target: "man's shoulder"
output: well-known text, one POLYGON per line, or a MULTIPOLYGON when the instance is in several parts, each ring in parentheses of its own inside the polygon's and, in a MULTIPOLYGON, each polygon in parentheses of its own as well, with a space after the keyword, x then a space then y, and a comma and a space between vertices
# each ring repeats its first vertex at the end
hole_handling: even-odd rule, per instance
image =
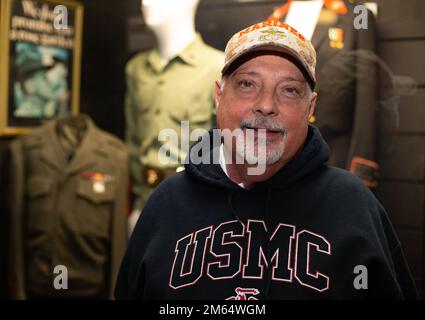
POLYGON ((331 166, 324 166, 324 170, 322 170, 322 174, 321 178, 323 178, 334 184, 338 184, 341 187, 359 188, 360 189, 366 188, 360 179, 356 176, 347 170, 331 166))
POLYGON ((152 216, 152 221, 160 221, 164 219, 168 219, 169 215, 176 215, 180 206, 186 204, 190 201, 192 185, 184 171, 182 172, 178 172, 167 178, 159 184, 151 194, 142 212, 143 215, 152 216), (171 205, 172 210, 169 209, 171 205))
POLYGON ((349 215, 353 214, 353 211, 360 220, 360 215, 365 215, 374 220, 379 220, 382 218, 382 214, 386 214, 384 208, 380 202, 375 196, 373 192, 367 187, 364 184, 357 176, 346 170, 334 167, 327 167, 326 167, 319 179, 321 181, 320 186, 323 188, 322 193, 322 199, 332 206, 346 208, 345 213, 349 215))
MULTIPOLYGON (((150 203, 156 207, 169 206, 169 203, 175 203, 183 206, 193 202, 194 198, 200 200, 204 195, 203 191, 209 186, 190 177, 185 170, 183 170, 168 177, 158 185, 149 197, 148 204, 150 203)), ((175 209, 177 209, 176 205, 175 209)))
POLYGON ((332 194, 338 197, 337 195, 344 196, 343 199, 351 199, 352 201, 356 201, 377 202, 377 200, 369 188, 365 186, 363 182, 356 176, 350 172, 346 170, 340 168, 328 166, 324 166, 324 170, 321 170, 318 181, 320 181, 320 185, 324 187, 332 194), (345 197, 345 195, 349 195, 349 197, 345 197))
POLYGON ((185 171, 181 171, 174 174, 168 177, 160 183, 153 193, 152 196, 160 195, 165 194, 169 196, 178 196, 182 191, 186 189, 186 193, 189 186, 190 188, 190 182, 187 178, 185 171))

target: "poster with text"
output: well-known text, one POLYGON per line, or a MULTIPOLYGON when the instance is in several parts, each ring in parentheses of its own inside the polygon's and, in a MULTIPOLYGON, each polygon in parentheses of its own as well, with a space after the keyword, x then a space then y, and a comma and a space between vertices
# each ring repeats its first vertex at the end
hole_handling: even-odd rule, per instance
POLYGON ((39 0, 2 0, 2 38, 1 53, 2 61, 8 61, 1 70, 1 91, 5 93, 1 98, 0 107, 0 134, 5 135, 23 133, 51 118, 68 114, 78 114, 78 107, 80 80, 82 19, 83 9, 80 3, 71 1, 39 0))

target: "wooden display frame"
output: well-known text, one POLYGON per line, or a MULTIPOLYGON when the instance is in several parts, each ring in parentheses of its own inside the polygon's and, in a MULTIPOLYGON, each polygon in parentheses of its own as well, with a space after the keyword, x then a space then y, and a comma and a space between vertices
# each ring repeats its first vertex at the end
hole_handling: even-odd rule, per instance
POLYGON ((83 16, 83 4, 70 0, 0 0, 0 135, 16 135, 25 133, 49 119, 64 114, 78 115, 79 111, 82 40, 83 16), (60 10, 55 13, 54 8, 60 10), (64 9, 67 14, 63 15, 64 9))

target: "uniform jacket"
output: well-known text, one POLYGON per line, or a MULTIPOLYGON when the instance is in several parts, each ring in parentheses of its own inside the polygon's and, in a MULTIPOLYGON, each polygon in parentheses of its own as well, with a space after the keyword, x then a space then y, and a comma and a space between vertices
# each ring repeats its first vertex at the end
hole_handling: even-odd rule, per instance
POLYGON ((349 170, 360 178, 367 186, 372 187, 376 185, 377 170, 375 145, 376 125, 376 114, 378 102, 378 90, 376 46, 377 40, 375 19, 372 12, 368 11, 368 29, 356 29, 353 22, 358 15, 354 13, 354 8, 357 4, 344 1, 347 7, 347 14, 336 14, 336 20, 326 23, 319 20, 311 40, 317 52, 317 64, 316 68, 318 101, 313 122, 320 130, 331 151, 328 164, 349 170))
POLYGON ((9 286, 14 299, 23 299, 30 297, 48 297, 107 298, 110 294, 127 241, 126 224, 126 210, 128 171, 128 157, 125 145, 116 138, 97 128, 88 117, 82 117, 86 127, 79 146, 73 150, 68 148, 73 155, 70 161, 66 159, 66 152, 57 132, 58 120, 54 120, 26 136, 13 141, 11 145, 11 205, 10 229, 9 286), (53 285, 54 279, 58 274, 53 273, 55 266, 66 266, 68 273, 68 290, 54 290, 53 285))
POLYGON ((350 170, 363 180, 365 184, 371 187, 376 184, 376 164, 370 162, 376 160, 375 144, 376 118, 378 95, 377 67, 374 58, 376 51, 376 28, 373 14, 369 11, 368 29, 355 30, 353 23, 356 16, 354 12, 354 5, 347 3, 348 12, 344 15, 338 15, 337 21, 330 26, 318 25, 312 40, 317 52, 318 57, 316 70, 318 81, 316 90, 318 94, 318 103, 316 109, 316 123, 330 147, 331 151, 329 164, 350 170), (338 44, 338 38, 342 38, 343 47, 338 44))

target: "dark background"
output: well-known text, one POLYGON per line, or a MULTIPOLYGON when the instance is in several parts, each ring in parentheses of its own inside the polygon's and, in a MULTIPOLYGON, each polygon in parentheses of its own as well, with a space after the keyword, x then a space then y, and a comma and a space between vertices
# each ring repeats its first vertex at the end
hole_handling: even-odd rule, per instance
MULTIPOLYGON (((406 76, 416 81, 418 87, 415 91, 403 89, 403 84, 397 91, 386 81, 382 81, 378 131, 378 161, 381 166, 381 179, 376 194, 387 210, 399 236, 419 291, 423 298, 425 283, 424 275, 425 183, 425 66, 423 59, 425 55, 425 0, 377 0, 379 7, 378 19, 379 55, 395 76, 406 76)), ((124 67, 129 58, 137 52, 155 46, 154 36, 145 28, 141 14, 139 0, 88 0, 83 2, 85 6, 81 90, 81 111, 90 115, 98 126, 122 138, 125 127, 123 109, 125 88, 124 67)), ((273 9, 285 1, 202 0, 196 18, 197 29, 207 43, 223 51, 226 42, 234 32, 254 23, 265 19, 272 13, 273 9)), ((0 298, 7 297, 4 253, 7 248, 6 212, 7 170, 7 144, 10 139, 2 138, 0 144, 0 298)), ((383 79, 388 77, 388 72, 382 75, 383 79)))

